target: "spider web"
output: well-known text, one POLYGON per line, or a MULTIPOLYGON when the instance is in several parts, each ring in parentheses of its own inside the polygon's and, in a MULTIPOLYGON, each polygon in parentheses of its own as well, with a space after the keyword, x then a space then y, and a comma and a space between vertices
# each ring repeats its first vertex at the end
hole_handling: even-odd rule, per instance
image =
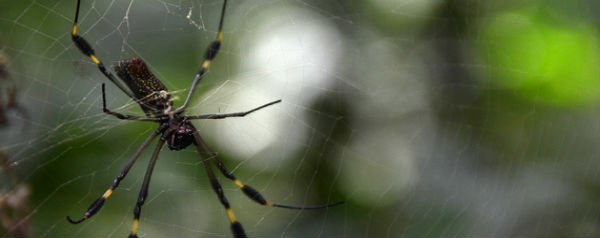
MULTIPOLYGON (((503 5, 479 1, 348 1, 265 0, 257 1, 230 1, 226 12, 223 47, 194 96, 188 114, 240 112, 281 98, 283 102, 244 117, 194 122, 201 135, 238 178, 260 191, 269 200, 284 204, 311 205, 346 201, 344 205, 321 210, 303 211, 261 207, 248 199, 229 181, 218 175, 237 217, 251 237, 594 237, 599 233, 597 217, 597 113, 593 106, 597 101, 572 107, 546 104, 542 89, 528 100, 521 89, 499 83, 504 72, 526 77, 538 73, 515 65, 499 66, 484 60, 498 43, 488 38, 481 25, 492 20, 499 9, 526 9, 532 6, 509 1, 503 5)), ((151 152, 147 150, 99 213, 81 225, 70 225, 64 216, 78 217, 102 194, 140 144, 157 127, 153 123, 121 121, 101 112, 101 83, 107 83, 108 107, 119 112, 140 115, 139 107, 102 76, 93 63, 76 49, 69 38, 76 1, 2 1, 0 7, 0 53, 8 59, 7 68, 20 89, 19 100, 28 112, 28 117, 9 112, 10 126, 3 129, 0 148, 9 154, 11 166, 32 189, 28 215, 14 219, 31 225, 33 237, 123 237, 129 234, 133 217, 132 212, 151 152)), ((106 66, 131 57, 141 58, 182 103, 205 50, 215 36, 222 0, 183 1, 179 0, 82 1, 79 28, 106 66)), ((182 151, 162 150, 150 186, 150 194, 142 210, 140 237, 232 237, 225 212, 209 184, 201 160, 207 158, 190 148, 182 151)), ((554 4, 555 8, 570 12, 569 21, 584 19, 593 23, 593 13, 574 10, 594 3, 584 0, 573 9, 554 4)), ((521 26, 525 20, 507 17, 506 25, 521 26)), ((583 94, 592 89, 575 86, 576 92, 583 94)), ((11 190, 10 182, 2 183, 5 194, 11 190)), ((518 61, 519 56, 506 53, 503 57, 518 61)))

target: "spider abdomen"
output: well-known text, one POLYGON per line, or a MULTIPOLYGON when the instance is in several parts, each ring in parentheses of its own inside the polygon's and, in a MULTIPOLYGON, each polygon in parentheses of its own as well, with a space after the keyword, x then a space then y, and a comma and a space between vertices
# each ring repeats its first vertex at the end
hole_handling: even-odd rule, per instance
POLYGON ((131 58, 131 59, 120 61, 114 68, 118 75, 131 91, 135 97, 135 98, 144 103, 140 104, 143 111, 148 115, 161 115, 165 109, 169 107, 172 103, 166 87, 149 69, 142 59, 136 58, 131 58))
POLYGON ((168 146, 170 150, 175 150, 175 151, 184 149, 190 145, 193 144, 195 139, 193 135, 195 131, 195 129, 192 125, 187 122, 171 125, 170 129, 171 133, 167 133, 163 134, 168 137, 163 139, 167 141, 168 146))

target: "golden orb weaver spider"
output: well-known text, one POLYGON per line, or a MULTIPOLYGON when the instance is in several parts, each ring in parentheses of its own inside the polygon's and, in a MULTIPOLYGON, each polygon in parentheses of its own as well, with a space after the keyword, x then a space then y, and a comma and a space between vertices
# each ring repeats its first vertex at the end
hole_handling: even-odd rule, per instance
POLYGON ((106 68, 100 59, 96 56, 93 48, 83 37, 79 36, 77 24, 80 10, 81 0, 77 0, 76 12, 71 32, 71 38, 76 47, 96 65, 102 74, 118 87, 124 93, 139 104, 145 116, 126 115, 107 109, 106 102, 105 83, 102 84, 103 112, 123 120, 154 122, 159 124, 158 128, 146 139, 129 160, 104 194, 94 201, 80 219, 75 220, 67 216, 67 220, 73 224, 78 224, 90 218, 100 210, 104 204, 128 173, 137 160, 155 138, 160 138, 152 154, 133 213, 134 219, 129 238, 137 237, 140 220, 141 209, 148 194, 151 176, 160 152, 166 142, 170 150, 181 150, 193 144, 199 153, 212 155, 206 160, 201 160, 209 178, 212 190, 216 193, 227 214, 234 237, 246 237, 243 227, 237 220, 212 169, 210 161, 215 165, 224 177, 232 181, 249 198, 255 202, 267 207, 275 207, 291 209, 321 209, 341 204, 344 202, 313 206, 296 206, 273 203, 267 200, 255 189, 243 183, 230 172, 216 155, 207 146, 195 128, 190 121, 201 119, 222 119, 230 117, 243 117, 249 114, 280 102, 280 99, 263 105, 248 111, 224 114, 185 115, 185 111, 198 84, 217 55, 223 39, 223 24, 227 1, 224 0, 223 4, 216 38, 206 49, 203 62, 195 76, 187 96, 182 106, 173 109, 173 100, 163 83, 152 73, 141 59, 135 58, 121 61, 113 67, 120 81, 106 68))

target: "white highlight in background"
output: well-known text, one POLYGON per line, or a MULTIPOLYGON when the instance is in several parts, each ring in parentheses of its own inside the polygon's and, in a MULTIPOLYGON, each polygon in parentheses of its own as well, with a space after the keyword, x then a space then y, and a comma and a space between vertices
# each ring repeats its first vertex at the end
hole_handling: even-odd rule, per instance
POLYGON ((324 18, 304 9, 291 6, 262 9, 260 14, 255 14, 261 18, 253 24, 254 28, 238 41, 239 47, 242 51, 239 57, 241 65, 240 73, 233 74, 229 82, 206 95, 227 95, 227 99, 217 100, 231 106, 226 108, 227 112, 246 110, 281 98, 283 102, 262 110, 242 119, 224 120, 206 127, 206 131, 214 134, 220 149, 225 150, 234 158, 248 161, 243 164, 260 170, 277 169, 279 165, 303 147, 310 130, 314 130, 305 117, 307 113, 311 113, 309 107, 312 100, 318 96, 332 90, 334 77, 330 75, 337 63, 341 53, 341 36, 333 26, 324 18), (259 153, 264 151, 260 158, 252 159, 259 153))

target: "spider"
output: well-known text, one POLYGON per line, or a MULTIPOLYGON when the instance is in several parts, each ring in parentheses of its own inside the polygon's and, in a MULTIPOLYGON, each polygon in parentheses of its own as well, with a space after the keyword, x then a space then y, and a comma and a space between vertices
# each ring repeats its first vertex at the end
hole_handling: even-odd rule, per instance
POLYGON ((80 9, 81 0, 77 0, 76 12, 71 33, 71 38, 76 47, 94 63, 103 75, 140 106, 146 116, 127 115, 109 110, 106 105, 106 91, 104 82, 102 86, 103 112, 122 120, 154 122, 158 124, 158 128, 146 139, 129 160, 107 190, 97 199, 90 206, 80 219, 75 220, 67 216, 67 220, 74 225, 89 219, 101 209, 105 202, 112 194, 126 176, 136 161, 155 139, 159 138, 152 155, 133 212, 134 218, 129 237, 137 237, 142 207, 148 194, 151 176, 160 152, 166 142, 170 150, 182 150, 191 145, 195 146, 199 154, 210 154, 209 158, 202 161, 212 188, 226 212, 234 237, 246 237, 245 231, 236 218, 225 195, 223 190, 214 173, 210 163, 213 163, 224 177, 232 181, 250 200, 267 207, 276 207, 290 209, 317 209, 335 206, 344 202, 312 206, 295 206, 274 203, 265 199, 259 192, 250 186, 243 183, 228 170, 223 163, 207 146, 191 121, 201 119, 222 119, 232 117, 242 117, 262 109, 281 102, 280 99, 244 112, 222 114, 186 115, 185 112, 196 89, 203 76, 208 70, 211 63, 216 57, 223 39, 223 24, 227 1, 223 2, 216 38, 207 48, 204 55, 204 60, 194 78, 190 89, 181 107, 174 108, 173 104, 174 100, 164 85, 148 68, 142 59, 134 58, 120 61, 113 67, 120 81, 109 71, 95 54, 94 49, 84 38, 79 35, 77 26, 80 9))

